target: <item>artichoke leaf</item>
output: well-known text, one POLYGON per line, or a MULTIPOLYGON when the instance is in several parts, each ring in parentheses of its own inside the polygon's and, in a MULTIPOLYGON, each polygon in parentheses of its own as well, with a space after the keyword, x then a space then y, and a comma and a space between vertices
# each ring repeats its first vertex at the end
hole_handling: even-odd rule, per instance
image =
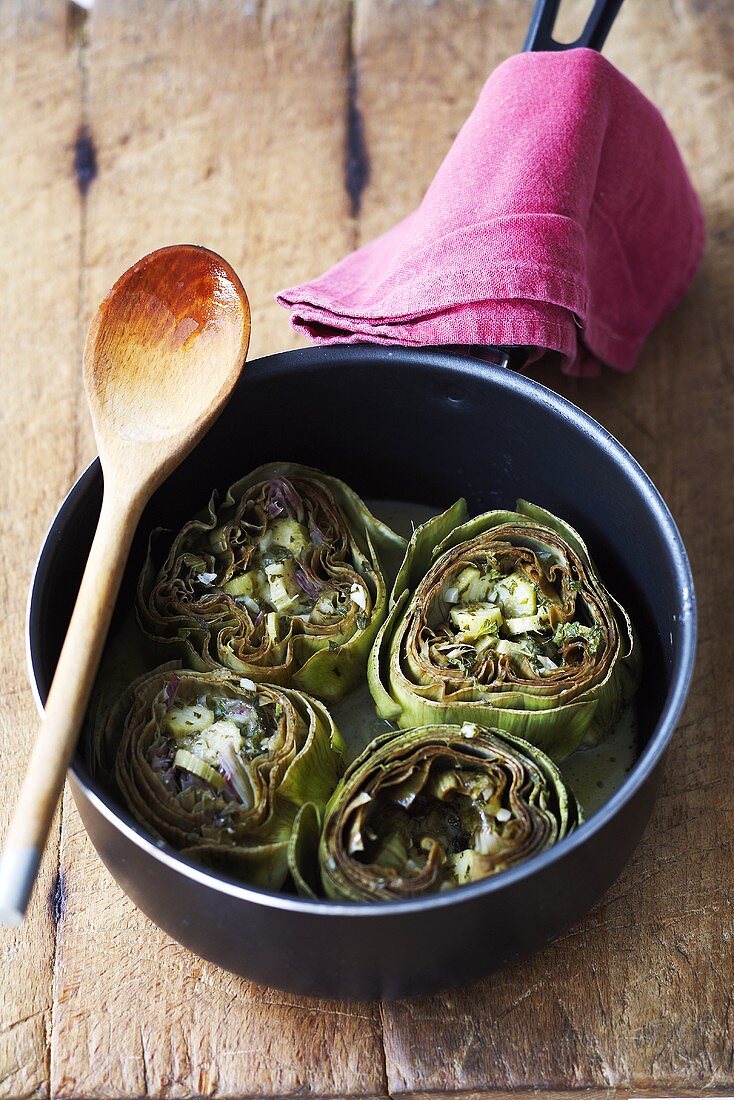
MULTIPOLYGON (((132 814, 156 841, 168 844, 186 858, 271 890, 282 887, 291 863, 289 848, 302 808, 308 803, 318 818, 344 769, 344 745, 340 734, 323 704, 297 691, 253 682, 223 668, 207 674, 169 664, 148 673, 130 686, 110 712, 105 728, 95 733, 105 750, 97 758, 109 761, 111 745, 117 746, 111 778, 132 814)), ((308 823, 308 813, 300 818, 301 838, 293 841, 304 864, 315 857, 306 847, 315 843, 313 823, 308 823)))
POLYGON ((302 804, 295 818, 287 849, 287 859, 290 873, 299 895, 312 899, 318 898, 320 890, 320 881, 318 857, 318 850, 321 828, 321 823, 318 809, 312 802, 302 804))
POLYGON ((224 666, 257 682, 297 687, 332 703, 344 697, 362 680, 370 646, 387 613, 387 588, 381 558, 403 552, 407 542, 371 514, 353 490, 335 478, 299 464, 281 462, 264 465, 230 487, 223 500, 214 492, 205 510, 172 536, 154 532, 138 585, 136 608, 139 623, 157 657, 180 657, 187 666, 203 673, 224 666))
POLYGON ((583 819, 577 802, 551 758, 523 739, 472 723, 432 725, 383 735, 375 740, 351 765, 327 805, 319 850, 323 890, 331 899, 353 901, 398 900, 459 887, 513 867, 565 838, 583 819))
MULTIPOLYGON (((362 567, 363 575, 368 583, 372 602, 371 614, 365 627, 339 642, 330 644, 325 640, 323 646, 309 658, 293 677, 294 686, 329 703, 337 702, 363 682, 365 667, 375 638, 384 620, 387 608, 387 593, 383 574, 376 569, 372 569, 366 561, 362 567)), ((378 561, 376 550, 369 532, 367 532, 368 557, 373 563, 378 561)))
POLYGON ((326 707, 318 701, 292 689, 283 689, 282 694, 296 704, 307 723, 307 731, 302 750, 295 757, 284 774, 279 787, 279 798, 299 807, 310 800, 317 808, 325 806, 344 768, 345 747, 343 739, 326 707))
POLYGON ((458 526, 466 522, 468 515, 468 507, 465 499, 461 498, 442 513, 432 517, 415 529, 408 543, 404 558, 394 583, 391 598, 391 604, 395 602, 406 589, 412 589, 426 572, 435 548, 458 526))
MULTIPOLYGON (((454 526, 444 521, 442 538, 430 551, 431 521, 424 527, 419 550, 401 572, 405 585, 378 634, 368 665, 368 680, 379 714, 405 728, 436 722, 481 722, 528 739, 560 761, 583 743, 594 744, 606 735, 640 681, 640 653, 629 615, 604 587, 582 539, 572 527, 543 510, 520 500, 517 512, 494 510, 454 526)), ((439 524, 431 530, 439 537, 439 524)))
POLYGON ((405 709, 400 700, 384 685, 389 682, 385 664, 390 658, 389 642, 396 625, 409 601, 410 595, 409 590, 404 590, 399 596, 391 609, 385 622, 380 628, 369 656, 367 671, 368 685, 373 698, 378 716, 388 721, 397 721, 405 709))

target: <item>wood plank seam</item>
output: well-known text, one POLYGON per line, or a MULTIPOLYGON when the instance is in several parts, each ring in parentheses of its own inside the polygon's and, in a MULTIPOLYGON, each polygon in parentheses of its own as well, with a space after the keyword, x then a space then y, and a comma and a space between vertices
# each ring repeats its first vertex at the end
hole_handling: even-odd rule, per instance
MULTIPOLYGON (((80 364, 85 336, 85 318, 84 314, 87 211, 87 194, 96 170, 96 159, 87 124, 87 104, 89 88, 88 67, 88 45, 89 11, 76 5, 72 0, 66 0, 67 32, 67 48, 74 53, 80 74, 78 113, 78 125, 73 145, 72 169, 75 175, 79 196, 79 246, 78 253, 76 362, 80 364), (90 173, 90 165, 94 165, 94 173, 90 173)), ((59 808, 57 865, 50 905, 53 928, 52 1002, 47 1045, 47 1070, 48 1092, 51 1096, 54 1058, 58 1035, 56 1026, 58 1001, 59 927, 64 915, 66 899, 67 879, 63 861, 66 816, 65 811, 68 791, 64 791, 59 808)), ((83 403, 82 375, 80 369, 75 373, 76 385, 74 412, 73 441, 69 484, 73 483, 79 473, 80 453, 80 418, 87 413, 83 403)))
POLYGON ((345 149, 345 185, 349 200, 354 227, 353 248, 357 248, 360 242, 359 219, 363 192, 370 182, 370 165, 359 95, 360 83, 360 70, 357 37, 357 6, 360 0, 349 0, 347 33, 346 37, 347 55, 346 59, 347 87, 345 149))
MULTIPOLYGON (((3 237, 7 258, 1 278, 9 325, 0 387, 5 443, 2 512, 6 554, 16 560, 11 581, 3 584, 4 676, 0 722, 4 760, 13 759, 11 785, 22 770, 24 754, 37 729, 37 716, 29 681, 24 644, 27 592, 35 556, 60 497, 66 491, 74 420, 71 368, 76 352, 76 318, 71 307, 78 275, 78 212, 69 153, 77 123, 78 76, 70 46, 66 5, 54 0, 12 1, 3 8, 2 65, 3 101, 8 109, 1 156, 4 162, 3 237), (19 560, 14 551, 22 537, 27 551, 19 560)), ((2 933, 3 982, 0 991, 0 1096, 45 1096, 49 1095, 56 921, 61 899, 58 875, 60 815, 54 820, 27 924, 2 933)))
MULTIPOLYGON (((88 191, 97 173, 96 155, 93 136, 89 126, 89 52, 90 12, 86 9, 81 9, 71 0, 67 0, 67 9, 69 13, 70 45, 75 50, 80 76, 79 124, 74 145, 74 168, 80 200, 79 271, 77 299, 77 360, 80 365, 86 334, 85 304, 86 300, 86 269, 88 206, 88 191)), ((79 476, 81 416, 87 416, 80 368, 77 374, 72 478, 79 476)))

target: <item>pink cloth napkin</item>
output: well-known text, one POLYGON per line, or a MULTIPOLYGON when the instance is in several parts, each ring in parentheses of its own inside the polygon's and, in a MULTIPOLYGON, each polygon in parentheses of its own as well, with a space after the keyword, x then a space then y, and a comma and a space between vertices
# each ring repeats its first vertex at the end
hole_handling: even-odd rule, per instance
MULTIPOLYGON (((525 53, 509 58, 488 78, 475 108, 454 143, 418 209, 385 234, 350 255, 314 281, 280 292, 277 300, 292 311, 292 325, 321 344, 368 342, 417 346, 519 344, 560 353, 566 373, 596 374, 599 360, 623 371, 632 368, 650 330, 680 299, 692 279, 704 249, 704 226, 700 206, 673 138, 658 110, 600 54, 586 48, 554 53, 525 53)), ((410 151, 406 149, 406 171, 410 171, 410 151)))

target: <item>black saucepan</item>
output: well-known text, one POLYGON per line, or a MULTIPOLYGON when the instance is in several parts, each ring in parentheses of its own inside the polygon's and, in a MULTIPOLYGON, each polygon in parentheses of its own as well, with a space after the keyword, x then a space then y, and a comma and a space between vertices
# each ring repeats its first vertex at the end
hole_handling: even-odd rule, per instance
MULTIPOLYGON (((463 493, 473 511, 512 506, 518 496, 541 504, 581 529, 608 585, 630 611, 641 635, 645 664, 640 697, 640 757, 625 782, 603 809, 569 838, 525 864, 474 885, 413 901, 367 905, 316 902, 265 893, 196 867, 152 842, 116 800, 92 779, 79 752, 69 773, 75 800, 94 845, 123 889, 158 925, 195 952, 238 974, 290 991, 344 998, 395 997, 422 993, 476 979, 549 942, 590 908, 616 878, 641 837, 660 783, 664 755, 685 698, 694 662, 696 619, 691 573, 679 533, 657 490, 627 451, 592 419, 544 387, 501 366, 428 350, 347 347, 287 352, 249 364, 225 412, 193 454, 155 495, 141 523, 117 609, 129 608, 149 529, 159 524, 176 527, 204 504, 213 486, 221 488, 260 463, 282 458, 314 465, 345 479, 364 497, 422 502, 442 509, 463 493)), ((99 463, 93 463, 74 486, 53 523, 38 562, 29 604, 29 662, 41 703, 46 698, 98 516, 102 489, 99 463)))

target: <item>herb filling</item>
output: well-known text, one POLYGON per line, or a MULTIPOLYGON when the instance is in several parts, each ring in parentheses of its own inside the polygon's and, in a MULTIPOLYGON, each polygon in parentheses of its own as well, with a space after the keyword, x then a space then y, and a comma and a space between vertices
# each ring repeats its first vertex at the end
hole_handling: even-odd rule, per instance
POLYGON ((231 696, 224 692, 212 691, 186 698, 187 681, 173 676, 157 701, 159 737, 149 748, 149 762, 170 793, 178 794, 193 788, 212 792, 234 807, 250 808, 254 801, 253 764, 271 756, 278 742, 278 726, 282 713, 282 705, 260 692, 248 680, 241 695, 231 696))
MULTIPOLYGON (((354 555, 343 531, 332 531, 328 518, 309 514, 296 484, 281 475, 267 484, 261 495, 249 500, 237 524, 227 524, 201 533, 185 558, 186 571, 181 579, 190 596, 206 615, 207 598, 225 595, 249 614, 253 626, 277 641, 282 619, 296 629, 336 626, 351 612, 355 612, 358 630, 367 628, 372 599, 366 583, 355 567, 354 555)), ((359 565, 366 571, 370 568, 360 557, 359 565)))
POLYGON ((579 580, 565 576, 559 582, 551 581, 535 563, 518 562, 515 558, 503 566, 502 556, 488 554, 469 565, 465 565, 446 580, 434 608, 430 654, 436 667, 456 668, 480 681, 495 677, 498 664, 508 666, 516 678, 550 677, 595 656, 602 643, 602 632, 580 594, 582 586, 579 580))

